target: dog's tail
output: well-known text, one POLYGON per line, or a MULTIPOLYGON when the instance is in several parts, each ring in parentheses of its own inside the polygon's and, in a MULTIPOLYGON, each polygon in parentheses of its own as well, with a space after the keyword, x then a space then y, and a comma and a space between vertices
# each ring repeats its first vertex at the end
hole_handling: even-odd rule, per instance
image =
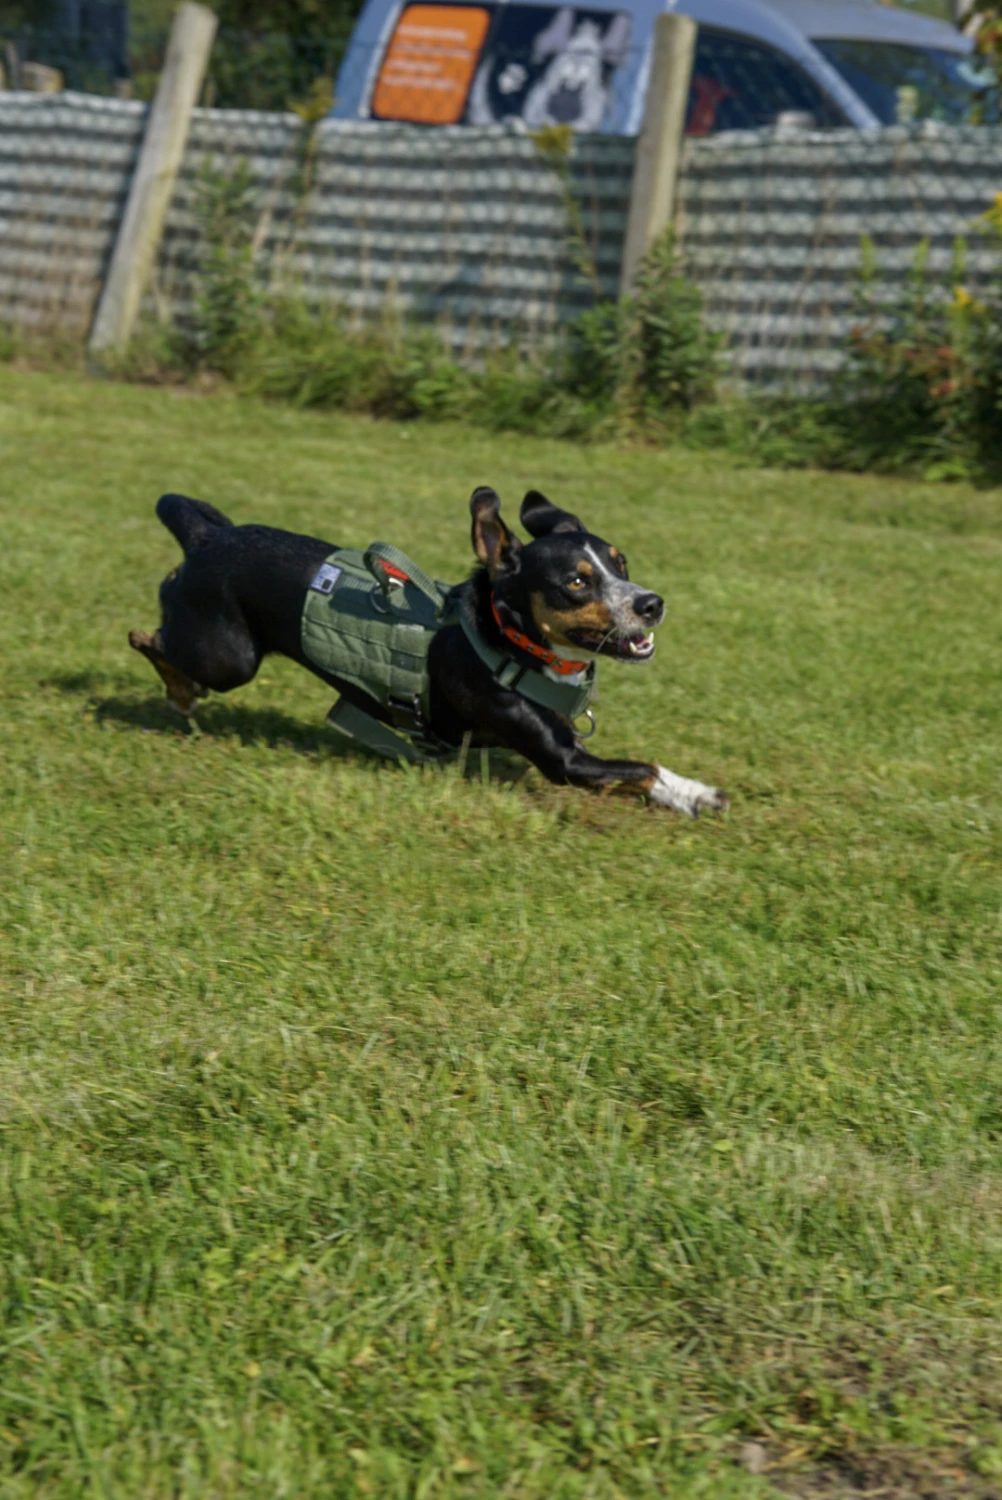
POLYGON ((205 541, 218 529, 231 527, 233 523, 222 513, 206 502, 169 492, 160 498, 156 507, 156 515, 163 525, 173 534, 186 555, 205 541))

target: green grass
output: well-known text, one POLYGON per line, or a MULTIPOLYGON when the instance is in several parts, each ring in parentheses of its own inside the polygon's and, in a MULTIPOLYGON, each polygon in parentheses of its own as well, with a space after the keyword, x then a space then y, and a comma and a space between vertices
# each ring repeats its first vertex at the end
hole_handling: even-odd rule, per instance
POLYGON ((443 426, 403 426, 0 369, 0 767, 0 1497, 29 1497, 703 1497, 998 1494, 1002 1485, 1002 1035, 1002 862, 1000 858, 1002 506, 996 493, 921 483, 740 470, 689 453, 585 448, 443 426), (650 667, 602 667, 598 751, 646 755, 731 790, 729 819, 690 824, 632 803, 521 781, 400 768, 336 750, 321 723, 330 695, 290 663, 269 661, 252 687, 205 708, 200 738, 183 734, 126 631, 155 624, 156 586, 178 555, 151 508, 168 487, 207 497, 237 518, 304 528, 352 544, 391 539, 443 578, 469 566, 467 497, 478 482, 497 485, 513 518, 523 489, 537 485, 625 549, 635 577, 666 594, 670 610, 650 667), (748 1472, 748 1442, 768 1467, 748 1472))

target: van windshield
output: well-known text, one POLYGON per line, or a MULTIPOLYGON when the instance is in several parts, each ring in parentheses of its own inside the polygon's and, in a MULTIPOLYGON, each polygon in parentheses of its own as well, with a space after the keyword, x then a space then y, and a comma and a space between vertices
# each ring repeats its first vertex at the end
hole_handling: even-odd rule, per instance
MULTIPOLYGON (((958 124, 971 119, 973 110, 991 77, 971 56, 938 49, 865 40, 812 38, 813 43, 884 125, 920 118, 958 124)), ((987 112, 992 119, 998 118, 996 108, 987 112)))

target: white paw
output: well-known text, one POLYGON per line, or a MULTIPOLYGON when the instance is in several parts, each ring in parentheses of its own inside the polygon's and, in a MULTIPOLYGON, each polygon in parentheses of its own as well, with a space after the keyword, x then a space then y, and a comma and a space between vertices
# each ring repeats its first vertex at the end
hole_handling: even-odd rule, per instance
POLYGON ((729 806, 729 798, 725 792, 697 781, 680 776, 659 766, 657 779, 648 795, 657 805, 668 807, 694 819, 703 811, 724 812, 729 806))

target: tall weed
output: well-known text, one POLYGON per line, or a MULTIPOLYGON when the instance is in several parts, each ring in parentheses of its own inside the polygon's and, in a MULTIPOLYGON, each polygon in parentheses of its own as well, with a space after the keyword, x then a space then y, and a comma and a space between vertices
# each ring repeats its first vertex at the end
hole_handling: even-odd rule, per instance
POLYGON ((263 296, 254 274, 253 234, 255 185, 246 162, 229 173, 207 162, 200 172, 196 189, 195 212, 205 245, 204 258, 198 274, 192 342, 194 351, 202 361, 228 376, 235 376, 243 357, 259 335, 263 312, 263 296))

